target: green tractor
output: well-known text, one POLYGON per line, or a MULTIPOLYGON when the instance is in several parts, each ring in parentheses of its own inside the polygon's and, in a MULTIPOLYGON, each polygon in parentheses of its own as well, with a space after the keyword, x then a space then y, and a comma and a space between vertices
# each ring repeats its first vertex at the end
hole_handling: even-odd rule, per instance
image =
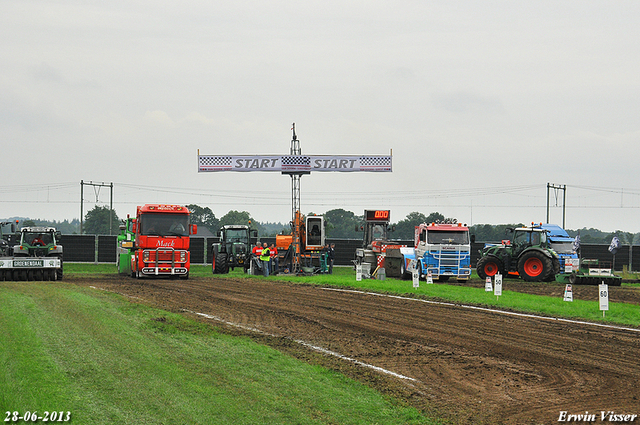
POLYGON ((225 274, 229 272, 230 267, 232 271, 236 267, 242 267, 246 273, 250 266, 251 246, 251 238, 257 238, 257 230, 253 229, 245 225, 225 225, 216 233, 220 238, 220 242, 213 244, 212 270, 213 274, 225 274))
POLYGON ((527 282, 553 281, 561 268, 561 257, 551 246, 547 231, 540 226, 533 225, 529 227, 513 228, 507 229, 513 233, 511 240, 503 240, 501 244, 486 244, 476 265, 476 270, 480 278, 485 279, 499 273, 504 276, 510 275, 518 275, 527 282))
POLYGON ((11 256, 13 253, 13 237, 17 229, 17 222, 11 221, 4 222, 0 222, 0 257, 11 256))
MULTIPOLYGON (((34 268, 25 268, 24 270, 27 274, 27 279, 22 280, 31 280, 34 275, 40 275, 40 278, 35 280, 61 280, 63 277, 63 247, 61 244, 61 232, 52 227, 23 227, 16 236, 16 244, 13 248, 13 256, 18 260, 35 257, 41 259, 59 259, 59 267, 52 269, 46 270, 47 274, 55 274, 55 276, 43 275, 45 270, 40 268, 44 262, 34 260, 27 263, 21 261, 27 265, 32 264, 34 268)), ((14 265, 18 262, 14 261, 14 265)))

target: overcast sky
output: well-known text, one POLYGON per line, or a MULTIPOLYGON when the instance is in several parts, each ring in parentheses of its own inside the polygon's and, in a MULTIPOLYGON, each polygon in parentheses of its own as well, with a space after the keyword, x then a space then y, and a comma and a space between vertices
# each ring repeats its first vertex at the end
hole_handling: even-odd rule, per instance
MULTIPOLYGON (((248 211, 257 221, 288 222, 291 218, 291 178, 277 173, 197 173, 197 155, 244 155, 289 154, 294 121, 303 155, 393 154, 393 173, 315 173, 301 178, 301 212, 322 213, 339 207, 361 215, 364 209, 388 208, 395 223, 414 210, 427 215, 435 211, 469 224, 546 221, 547 185, 566 186, 566 227, 640 232, 640 1, 608 1, 362 1, 66 1, 3 0, 0 4, 0 131, 3 149, 0 218, 19 216, 55 220, 80 218, 80 181, 113 184, 113 205, 120 218, 135 214, 135 206, 147 203, 197 204, 211 208, 218 218, 231 210, 248 211)), ((109 205, 109 187, 84 186, 84 213, 96 205, 109 205)), ((563 191, 550 190, 550 221, 562 224, 563 191)))

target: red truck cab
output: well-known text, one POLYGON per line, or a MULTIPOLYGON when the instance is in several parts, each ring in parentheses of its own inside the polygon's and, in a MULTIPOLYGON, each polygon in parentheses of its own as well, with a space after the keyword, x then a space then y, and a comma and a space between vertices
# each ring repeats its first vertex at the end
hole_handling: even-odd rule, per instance
POLYGON ((136 219, 133 224, 133 232, 135 236, 134 254, 131 258, 131 272, 133 276, 139 278, 143 276, 177 276, 188 279, 190 267, 189 236, 197 233, 197 226, 189 223, 189 211, 186 207, 177 205, 151 204, 137 207, 136 219))

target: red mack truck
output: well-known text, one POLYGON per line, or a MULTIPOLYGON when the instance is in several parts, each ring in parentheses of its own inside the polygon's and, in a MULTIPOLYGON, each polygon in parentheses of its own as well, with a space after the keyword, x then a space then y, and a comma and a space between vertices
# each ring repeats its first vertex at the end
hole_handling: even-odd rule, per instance
POLYGON ((137 213, 132 225, 132 231, 134 235, 134 241, 131 258, 131 276, 138 278, 145 276, 178 276, 182 278, 188 278, 190 268, 189 235, 197 234, 197 226, 189 223, 189 211, 186 207, 177 205, 148 204, 137 207, 137 213))

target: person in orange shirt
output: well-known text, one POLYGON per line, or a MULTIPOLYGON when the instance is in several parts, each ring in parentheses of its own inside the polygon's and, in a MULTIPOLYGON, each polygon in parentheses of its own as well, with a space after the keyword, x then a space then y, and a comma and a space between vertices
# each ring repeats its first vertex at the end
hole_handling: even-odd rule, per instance
POLYGON ((277 247, 272 243, 269 249, 270 250, 271 262, 271 266, 272 274, 278 274, 279 272, 279 261, 278 256, 277 247))
POLYGON ((260 261, 260 257, 263 249, 261 243, 256 241, 256 245, 252 248, 252 256, 251 261, 258 270, 262 270, 262 262, 260 261))

